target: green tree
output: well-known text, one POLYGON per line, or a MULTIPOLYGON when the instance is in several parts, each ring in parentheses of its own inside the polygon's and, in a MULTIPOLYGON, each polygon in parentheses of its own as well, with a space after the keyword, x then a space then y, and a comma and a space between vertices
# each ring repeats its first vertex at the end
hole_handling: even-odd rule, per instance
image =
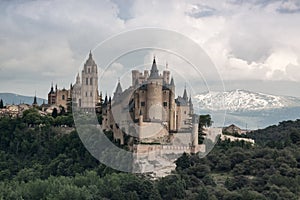
POLYGON ((208 113, 207 115, 200 115, 199 118, 198 135, 198 142, 199 144, 203 144, 205 135, 207 135, 204 133, 204 129, 205 127, 209 127, 211 126, 213 122, 212 123, 211 117, 208 113))
POLYGON ((178 158, 175 162, 176 166, 176 170, 183 170, 189 168, 191 166, 190 155, 191 154, 189 154, 185 152, 184 152, 181 157, 178 158))
POLYGON ((58 112, 57 108, 54 108, 52 112, 52 117, 55 118, 58 116, 58 112))

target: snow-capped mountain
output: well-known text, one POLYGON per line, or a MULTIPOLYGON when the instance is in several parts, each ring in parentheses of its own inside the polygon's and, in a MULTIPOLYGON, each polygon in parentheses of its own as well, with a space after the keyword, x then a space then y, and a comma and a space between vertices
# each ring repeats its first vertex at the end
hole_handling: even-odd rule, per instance
POLYGON ((208 92, 199 94, 193 97, 198 105, 201 109, 216 111, 224 110, 231 111, 255 111, 272 109, 276 109, 290 107, 300 107, 300 98, 293 97, 279 96, 272 95, 268 94, 259 93, 243 90, 238 89, 230 91, 222 92, 208 92))

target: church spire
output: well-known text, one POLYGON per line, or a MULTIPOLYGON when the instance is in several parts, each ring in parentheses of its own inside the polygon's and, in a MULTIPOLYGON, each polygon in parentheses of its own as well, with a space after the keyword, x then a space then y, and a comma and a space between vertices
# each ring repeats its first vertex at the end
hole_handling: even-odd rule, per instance
POLYGON ((87 60, 85 64, 85 66, 91 66, 96 65, 94 59, 93 61, 93 57, 90 49, 88 60, 87 58, 87 60))
POLYGON ((153 62, 149 78, 159 78, 159 73, 156 63, 155 56, 153 59, 153 62))
POLYGON ((39 105, 38 104, 37 102, 36 91, 35 93, 34 100, 32 105, 35 106, 39 105))
POLYGON ((173 86, 175 86, 173 77, 171 77, 170 85, 173 86))
POLYGON ((188 98, 186 90, 186 85, 184 89, 183 97, 187 103, 188 99, 188 98))
POLYGON ((47 94, 53 94, 54 93, 53 82, 51 84, 51 88, 49 93, 47 94))

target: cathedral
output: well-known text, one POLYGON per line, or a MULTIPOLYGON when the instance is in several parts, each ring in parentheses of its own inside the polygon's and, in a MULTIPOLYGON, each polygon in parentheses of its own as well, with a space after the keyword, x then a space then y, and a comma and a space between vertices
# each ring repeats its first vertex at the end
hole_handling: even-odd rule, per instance
POLYGON ((170 140, 171 133, 186 132, 190 131, 190 123, 191 115, 193 115, 193 106, 191 98, 188 98, 186 87, 183 92, 183 96, 178 96, 175 100, 175 85, 174 78, 170 76, 170 71, 166 69, 161 74, 158 69, 155 58, 154 57, 151 70, 145 70, 141 72, 137 70, 132 70, 132 83, 130 87, 123 91, 120 81, 119 80, 112 99, 105 97, 105 98, 102 108, 102 128, 105 130, 112 130, 114 134, 114 138, 120 141, 122 145, 124 142, 124 132, 129 134, 141 141, 161 142, 170 140), (161 140, 154 140, 158 138, 161 140))
POLYGON ((51 106, 51 105, 56 106, 61 106, 66 109, 69 107, 66 105, 72 101, 73 104, 79 108, 84 111, 94 111, 95 107, 99 107, 101 96, 99 96, 98 87, 98 71, 97 66, 92 56, 91 51, 88 58, 85 63, 82 71, 81 72, 81 79, 79 73, 77 74, 76 81, 74 85, 71 84, 69 89, 58 89, 56 84, 55 91, 52 84, 50 90, 48 94, 48 105, 51 106))

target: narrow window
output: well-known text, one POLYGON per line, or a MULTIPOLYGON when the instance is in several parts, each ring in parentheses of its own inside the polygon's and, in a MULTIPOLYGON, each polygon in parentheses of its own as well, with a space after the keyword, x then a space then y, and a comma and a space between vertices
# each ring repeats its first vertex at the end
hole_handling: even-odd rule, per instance
POLYGON ((145 106, 145 102, 141 102, 141 106, 145 106))
POLYGON ((62 100, 65 100, 65 95, 62 95, 62 100))
POLYGON ((90 78, 90 85, 93 85, 93 78, 90 78))
POLYGON ((86 78, 86 85, 88 85, 88 78, 86 78))

